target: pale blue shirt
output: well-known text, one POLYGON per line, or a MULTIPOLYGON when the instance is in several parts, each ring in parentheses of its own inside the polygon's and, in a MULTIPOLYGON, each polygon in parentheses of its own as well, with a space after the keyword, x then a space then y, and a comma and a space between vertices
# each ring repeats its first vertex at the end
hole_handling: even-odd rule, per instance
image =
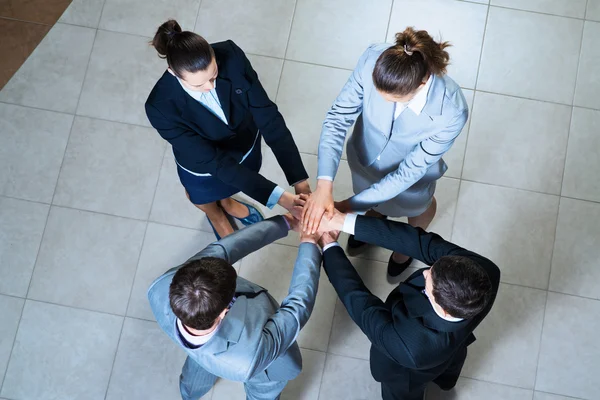
MULTIPOLYGON (((206 108, 226 124, 229 124, 221 106, 216 90, 216 81, 215 79, 213 89, 208 92, 204 92, 194 91, 187 88, 182 84, 181 80, 177 76, 177 79, 184 91, 206 108)), ((276 205, 285 191, 282 187, 276 186, 272 192, 267 202, 267 207, 271 209, 276 205)), ((195 175, 208 176, 211 174, 199 174, 189 171, 178 164, 182 169, 195 175)), ((254 143, 252 147, 243 157, 241 161, 242 163, 254 148, 254 143)))

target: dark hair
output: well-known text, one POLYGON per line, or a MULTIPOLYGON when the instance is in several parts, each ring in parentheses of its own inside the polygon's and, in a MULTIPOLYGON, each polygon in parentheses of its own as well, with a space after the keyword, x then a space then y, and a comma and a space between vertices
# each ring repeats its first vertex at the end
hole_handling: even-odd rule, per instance
POLYGON ((185 325, 198 330, 206 330, 213 326, 214 322, 222 311, 227 308, 235 293, 237 273, 233 267, 223 259, 212 257, 207 257, 189 262, 178 270, 172 280, 169 292, 170 305, 174 313, 181 321, 185 325))
POLYGON ((396 43, 381 54, 376 62, 372 75, 375 87, 381 92, 403 96, 414 92, 429 74, 440 75, 445 74, 446 68, 449 63, 449 54, 444 49, 451 45, 447 42, 436 43, 426 30, 415 31, 413 27, 408 27, 402 32, 396 34, 396 43))
POLYGON ((476 315, 486 308, 491 298, 491 282, 487 274, 478 263, 469 258, 461 256, 443 256, 431 267, 431 275, 433 288, 432 293, 438 305, 453 317, 467 319, 476 315))
POLYGON ((168 65, 175 74, 181 78, 182 72, 188 72, 192 73, 206 70, 214 58, 214 51, 208 42, 201 36, 193 32, 187 31, 182 31, 181 27, 176 21, 171 19, 161 25, 158 29, 153 39, 150 43, 157 50, 160 58, 166 58, 168 65))

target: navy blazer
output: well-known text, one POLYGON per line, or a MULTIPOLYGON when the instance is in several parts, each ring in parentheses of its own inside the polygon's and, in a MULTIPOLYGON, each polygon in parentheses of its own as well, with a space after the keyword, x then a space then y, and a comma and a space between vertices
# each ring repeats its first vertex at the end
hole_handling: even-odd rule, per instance
POLYGON ((265 205, 277 185, 241 163, 242 157, 253 147, 258 129, 273 151, 290 185, 309 178, 296 145, 277 107, 269 98, 245 54, 235 43, 230 40, 212 44, 218 68, 216 91, 227 121, 227 125, 210 111, 186 93, 173 75, 166 71, 152 90, 145 105, 147 115, 152 125, 164 139, 171 143, 176 160, 185 169, 198 173, 207 173, 236 188, 265 205))

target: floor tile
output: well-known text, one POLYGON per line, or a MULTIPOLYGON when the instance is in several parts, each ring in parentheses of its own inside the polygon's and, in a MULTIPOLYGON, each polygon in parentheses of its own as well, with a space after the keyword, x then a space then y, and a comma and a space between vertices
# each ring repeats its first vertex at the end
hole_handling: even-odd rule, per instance
POLYGON ((97 28, 99 23, 103 6, 106 0, 72 0, 71 4, 67 8, 58 21, 63 23, 88 27, 93 28, 97 28))
POLYGON ((489 400, 531 400, 533 391, 524 389, 507 386, 464 378, 460 378, 456 386, 453 390, 446 392, 442 391, 434 384, 429 385, 427 391, 426 400, 478 400, 482 399, 489 400))
POLYGON ((145 222, 69 209, 52 207, 34 272, 28 297, 33 299, 123 315, 125 313, 145 230, 145 222))
POLYGON ((34 22, 42 24, 51 25, 55 23, 70 3, 70 0, 2 0, 0 3, 0 16, 25 21, 34 22))
POLYGON ((147 230, 129 303, 127 315, 144 319, 155 320, 148 302, 147 291, 154 280, 170 269, 183 263, 214 241, 216 237, 211 233, 176 227, 150 223, 147 230))
POLYGON ((87 65, 96 32, 92 29, 56 23, 34 51, 0 93, 0 101, 63 112, 74 113, 82 87, 87 65))
POLYGON ((350 71, 289 61, 285 61, 277 99, 277 103, 282 113, 300 151, 306 153, 317 154, 323 121, 330 108, 350 76, 350 71))
POLYGON ((600 367, 600 346, 598 342, 596 333, 600 328, 599 320, 589 317, 600 313, 600 301, 580 298, 553 293, 549 293, 544 325, 536 384, 536 390, 586 399, 595 399, 600 389, 600 382, 596 377, 596 372, 600 367))
POLYGON ((381 391, 380 384, 375 381, 371 375, 368 361, 328 354, 326 360, 320 394, 320 399, 348 399, 377 400, 381 399, 381 391))
POLYGON ((193 31, 196 17, 201 0, 177 0, 167 1, 123 0, 106 0, 98 28, 112 31, 152 37, 160 25, 169 19, 173 19, 177 20, 183 30, 193 31))
POLYGON ((464 179, 554 194, 560 193, 571 115, 571 107, 555 104, 486 93, 477 93, 473 113, 463 172, 464 179))
POLYGON ((67 148, 53 203, 59 205, 139 219, 147 219, 151 208, 165 149, 165 142, 154 129, 82 117, 76 117, 67 148))
POLYGON ((16 296, 25 297, 27 292, 41 241, 49 210, 49 206, 42 204, 0 197, 0 277, 0 293, 16 296))
POLYGON ((489 258, 497 264, 502 271, 502 282, 523 285, 543 289, 547 289, 558 209, 559 197, 463 181, 460 190, 452 238, 455 243, 489 258))
POLYGON ((539 353, 541 333, 546 299, 546 291, 510 285, 502 284, 493 307, 489 314, 475 331, 477 341, 468 348, 468 355, 462 374, 467 377, 525 388, 533 389, 536 375, 537 358, 539 353))
POLYGON ((573 111, 562 189, 562 195, 566 196, 595 201, 600 201, 600 181, 591 175, 600 168, 600 160, 597 154, 597 149, 600 148, 600 111, 589 110, 575 107, 573 111))
POLYGON ((246 52, 260 55, 284 58, 295 5, 295 0, 283 0, 276 2, 265 0, 203 0, 200 8, 194 31, 206 38, 210 43, 226 40, 232 40, 246 52))
POLYGON ((600 109, 600 101, 597 94, 600 89, 600 73, 597 67, 600 62, 600 22, 585 21, 584 31, 577 83, 575 94, 574 104, 579 106, 597 109, 600 109))
MULTIPOLYGON (((365 359, 369 359, 369 350, 371 345, 369 340, 366 336, 350 317, 341 301, 337 300, 330 341, 328 352, 338 355, 365 359)), ((397 284, 392 284, 387 281, 387 263, 356 258, 350 258, 352 263, 371 292, 384 301, 397 284)), ((402 274, 398 281, 402 281, 412 274, 416 269, 411 268, 402 274)))
MULTIPOLYGON (((242 261, 240 272, 240 276, 266 288, 279 303, 287 296, 295 262, 298 254, 298 248, 276 244, 272 244, 245 257, 242 261)), ((298 340, 300 347, 322 351, 326 351, 328 345, 336 299, 335 291, 322 270, 315 305, 310 319, 300 333, 298 340)))
POLYGON ((583 18, 586 10, 586 0, 491 0, 491 5, 511 8, 523 10, 576 18, 583 18))
POLYGON ((150 216, 150 221, 191 228, 201 230, 208 232, 212 232, 205 213, 196 208, 186 197, 185 190, 181 184, 177 173, 176 166, 171 146, 168 144, 163 163, 150 216))
POLYGON ((559 212, 557 230, 550 282, 550 290, 600 299, 600 272, 598 268, 598 260, 600 256, 600 204, 570 199, 562 197, 559 212))
POLYGON ((284 60, 276 58, 260 56, 258 55, 247 54, 247 56, 258 76, 263 87, 271 100, 275 102, 276 97, 283 66, 284 60))
POLYGON ((401 0, 395 1, 389 25, 387 41, 391 43, 395 41, 394 35, 409 26, 428 31, 437 41, 449 41, 453 46, 447 49, 450 54, 450 65, 448 69, 448 75, 462 87, 469 88, 474 88, 475 86, 484 33, 488 7, 483 5, 460 1, 436 0, 401 0))
POLYGON ((588 0, 587 6, 586 19, 591 20, 600 21, 600 0, 588 0))
POLYGON ((0 170, 5 171, 0 176, 0 194, 30 200, 48 203, 52 201, 55 188, 74 116, 64 114, 6 104, 0 104, 0 139, 2 143, 0 150, 0 170))
POLYGON ((157 53, 148 43, 149 38, 99 30, 97 35, 83 87, 77 114, 81 115, 146 126, 151 126, 145 114, 144 104, 153 87, 166 69, 166 63, 158 57, 157 53))
POLYGON ((566 397, 558 395, 552 394, 537 391, 534 393, 534 397, 533 400, 579 400, 573 397, 566 397))
POLYGON ((455 141, 451 148, 443 157, 448 167, 445 177, 461 178, 463 171, 463 166, 465 153, 469 132, 474 110, 473 108, 474 96, 474 90, 462 89, 463 93, 467 101, 469 109, 469 118, 462 131, 455 141))
POLYGON ((392 0, 377 0, 366 2, 359 0, 332 0, 325 2, 317 0, 298 0, 294 17, 286 59, 301 61, 350 69, 354 69, 360 56, 371 44, 384 42, 392 4, 392 0))
POLYGON ((45 400, 58 399, 79 399, 102 400, 105 394, 122 324, 122 318, 115 316, 32 301, 27 301, 16 338, 13 352, 6 375, 1 395, 8 398, 45 400))
POLYGON ((0 295, 0 318, 3 322, 0 326, 0 384, 2 384, 13 346, 23 307, 25 301, 18 298, 0 295))
POLYGON ((0 21, 0 31, 3 32, 3 39, 0 43, 0 52, 3 56, 0 66, 0 89, 6 84, 40 42, 50 29, 50 26, 26 22, 9 20, 1 18, 0 21))
POLYGON ((583 21, 574 19, 492 7, 489 13, 478 81, 477 89, 487 91, 567 104, 571 104, 573 97, 583 21), (522 40, 528 37, 535 37, 539 40, 522 40))
POLYGON ((123 329, 120 339, 106 400, 152 399, 171 400, 181 400, 179 389, 179 376, 186 357, 185 351, 177 346, 159 327, 155 322, 125 318, 123 329))

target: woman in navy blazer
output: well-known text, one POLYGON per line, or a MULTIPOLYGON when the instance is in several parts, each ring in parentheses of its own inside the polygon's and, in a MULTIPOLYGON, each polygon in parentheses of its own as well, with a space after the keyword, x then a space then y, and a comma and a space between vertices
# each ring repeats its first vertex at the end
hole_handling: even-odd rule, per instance
POLYGON ((241 191, 269 208, 277 204, 295 212, 300 193, 310 193, 307 174, 292 136, 276 106, 268 97, 244 52, 232 40, 209 45, 206 40, 193 32, 183 31, 176 21, 170 19, 159 27, 152 43, 161 58, 166 58, 169 67, 151 91, 145 106, 147 115, 153 127, 172 145, 180 180, 190 201, 206 214, 218 238, 234 232, 227 215, 233 216, 246 225, 263 220, 260 212, 250 205, 236 201, 230 197, 241 191), (261 136, 272 149, 290 184, 295 187, 296 197, 259 174, 261 163, 261 136))

